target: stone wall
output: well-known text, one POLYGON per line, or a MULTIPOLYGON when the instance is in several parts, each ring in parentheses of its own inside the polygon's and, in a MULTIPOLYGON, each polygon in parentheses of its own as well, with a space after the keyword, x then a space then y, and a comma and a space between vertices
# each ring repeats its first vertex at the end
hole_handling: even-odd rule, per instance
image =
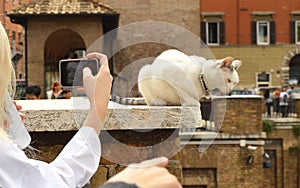
MULTIPOLYGON (((181 107, 166 107, 162 108, 139 106, 133 106, 129 108, 123 105, 119 105, 111 101, 108 108, 108 113, 100 135, 101 145, 101 159, 98 170, 91 181, 93 187, 97 187, 109 178, 124 168, 127 164, 140 162, 155 157, 165 156, 169 158, 170 162, 167 168, 182 182, 182 170, 179 161, 178 153, 180 141, 179 138, 179 129, 181 125, 181 107), (162 120, 159 114, 164 115, 162 120)), ((90 105, 88 99, 84 97, 80 97, 69 100, 59 99, 61 100, 32 100, 34 101, 23 100, 16 102, 23 107, 22 112, 26 114, 28 124, 27 128, 30 132, 32 139, 32 146, 38 150, 34 157, 47 162, 51 162, 73 136, 83 123, 90 105)), ((196 128, 194 113, 185 113, 187 119, 185 122, 186 126, 196 128)))
POLYGON ((295 147, 300 146, 299 137, 298 139, 294 136, 293 129, 293 125, 299 125, 300 123, 298 119, 284 118, 288 120, 279 120, 273 119, 274 126, 274 130, 268 133, 268 139, 270 139, 270 143, 269 145, 267 141, 266 148, 270 150, 270 144, 273 145, 272 150, 276 152, 277 162, 275 167, 276 169, 278 179, 277 184, 278 187, 288 187, 295 188, 299 187, 299 183, 300 171, 299 164, 300 160, 299 155, 299 150, 294 150, 295 147), (280 146, 274 147, 273 143, 281 143, 280 146))
MULTIPOLYGON (((263 146, 261 140, 265 137, 261 134, 260 123, 253 120, 253 125, 242 128, 244 124, 240 125, 242 130, 250 129, 249 134, 238 131, 229 133, 236 124, 224 124, 221 129, 222 130, 216 140, 204 153, 200 154, 198 149, 199 144, 186 145, 178 154, 180 141, 178 130, 180 126, 180 107, 174 107, 152 108, 151 114, 158 112, 161 114, 161 110, 170 115, 166 115, 164 120, 155 130, 146 130, 154 123, 148 124, 138 131, 138 124, 128 126, 124 125, 128 118, 132 120, 129 115, 141 120, 150 116, 148 109, 143 107, 125 108, 125 106, 110 103, 109 108, 108 116, 103 128, 108 131, 102 131, 100 136, 102 145, 102 150, 103 154, 99 168, 91 181, 94 188, 103 183, 106 179, 125 167, 119 164, 123 164, 141 161, 145 159, 163 155, 168 156, 171 160, 169 170, 179 178, 183 185, 208 185, 209 187, 234 185, 234 182, 240 182, 240 187, 247 184, 260 185, 252 183, 258 181, 261 176, 262 156, 258 154, 262 152, 263 146), (251 153, 249 151, 246 147, 239 147, 240 139, 245 139, 248 144, 257 144, 258 149, 251 153), (254 156, 255 159, 253 163, 248 165, 247 160, 250 154, 254 156), (201 173, 204 178, 199 182, 196 174, 201 173), (132 146, 130 151, 123 147, 132 146), (249 139, 256 140, 254 142, 249 139), (238 173, 238 181, 236 179, 238 173)), ((54 100, 18 101, 17 103, 23 106, 23 111, 26 115, 29 123, 28 128, 34 141, 33 146, 39 150, 36 156, 39 159, 49 162, 55 158, 64 146, 72 137, 76 132, 85 116, 89 106, 86 99, 76 99, 71 100, 54 100), (74 105, 78 107, 74 111, 74 105)), ((226 99, 227 105, 224 122, 228 122, 233 118, 232 113, 240 108, 237 103, 234 103, 235 97, 222 97, 226 99)), ((240 102, 244 101, 246 107, 259 105, 260 98, 254 96, 246 98, 241 96, 240 102)), ((192 128, 198 127, 193 120, 193 115, 189 117, 185 117, 185 126, 192 128)), ((240 116, 242 117, 250 111, 244 110, 240 110, 240 116)), ((216 103, 217 107, 221 103, 216 103)))
MULTIPOLYGON (((110 177, 124 168, 115 160, 127 163, 136 162, 159 155, 169 155, 171 162, 168 167, 171 172, 177 176, 184 187, 199 187, 203 186, 212 187, 262 187, 266 188, 277 187, 289 187, 293 188, 298 186, 298 154, 289 149, 299 143, 293 134, 291 124, 299 123, 298 118, 283 118, 271 119, 276 125, 271 132, 264 133, 262 123, 262 96, 231 96, 229 97, 217 97, 216 101, 212 103, 218 109, 224 109, 220 107, 226 104, 225 114, 221 130, 206 130, 202 128, 193 132, 183 132, 177 128, 181 127, 176 117, 180 115, 180 107, 162 107, 166 112, 172 115, 168 125, 166 120, 158 129, 151 130, 134 128, 129 130, 122 122, 118 121, 118 117, 127 117, 125 111, 139 119, 147 118, 149 114, 146 107, 128 107, 110 103, 108 116, 103 131, 100 136, 102 144, 103 154, 98 170, 91 181, 93 187, 99 186, 110 177), (267 152, 270 157, 271 166, 265 168, 263 164, 267 161, 263 154, 267 152), (138 146, 129 151, 123 146, 138 146), (104 154, 108 151, 114 152, 113 156, 104 154), (250 156, 254 160, 249 162, 250 156), (255 148, 249 149, 248 145, 255 148), (165 144, 159 144, 163 140, 165 144)), ((71 106, 73 100, 59 100, 17 101, 17 104, 23 105, 23 111, 26 115, 29 123, 28 128, 32 137, 34 147, 39 150, 34 157, 48 162, 52 161, 77 131, 79 124, 84 118, 89 105, 84 102, 87 98, 75 103, 79 111, 74 110, 71 106), (73 120, 77 113, 82 114, 77 121, 73 120)), ((187 121, 187 127, 196 128, 192 121, 187 121)), ((215 111, 214 115, 221 114, 215 111)))

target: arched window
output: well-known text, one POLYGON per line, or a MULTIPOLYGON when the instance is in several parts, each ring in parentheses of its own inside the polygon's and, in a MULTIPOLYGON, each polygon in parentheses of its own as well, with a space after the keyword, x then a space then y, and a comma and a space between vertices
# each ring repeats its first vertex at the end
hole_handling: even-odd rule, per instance
POLYGON ((289 81, 290 83, 288 84, 295 84, 300 85, 300 54, 299 54, 295 56, 291 59, 289 66, 290 66, 289 73, 289 81))

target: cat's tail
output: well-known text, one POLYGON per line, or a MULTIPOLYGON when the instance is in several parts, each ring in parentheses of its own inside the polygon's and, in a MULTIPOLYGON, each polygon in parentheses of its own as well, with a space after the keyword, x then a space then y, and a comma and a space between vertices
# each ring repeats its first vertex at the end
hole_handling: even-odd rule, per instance
POLYGON ((140 97, 138 98, 126 98, 118 96, 111 96, 111 101, 121 104, 126 105, 146 105, 145 99, 140 97))

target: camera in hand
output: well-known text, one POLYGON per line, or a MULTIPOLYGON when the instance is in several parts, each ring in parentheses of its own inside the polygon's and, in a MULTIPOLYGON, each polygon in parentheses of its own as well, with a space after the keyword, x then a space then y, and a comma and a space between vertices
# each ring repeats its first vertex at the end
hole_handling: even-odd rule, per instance
POLYGON ((92 74, 95 75, 97 74, 100 67, 100 65, 97 59, 93 58, 94 59, 64 59, 60 60, 59 65, 59 76, 62 87, 83 87, 83 74, 82 72, 83 68, 87 67, 91 69, 92 74))

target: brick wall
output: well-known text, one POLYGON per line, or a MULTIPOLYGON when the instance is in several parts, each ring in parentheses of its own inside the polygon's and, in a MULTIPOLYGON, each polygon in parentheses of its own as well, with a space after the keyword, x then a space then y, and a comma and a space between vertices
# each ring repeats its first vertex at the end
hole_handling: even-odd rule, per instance
POLYGON ((259 147, 256 151, 250 151, 245 148, 239 146, 238 144, 234 145, 214 145, 213 143, 205 153, 199 153, 197 145, 190 146, 186 146, 183 150, 180 151, 180 160, 183 170, 183 186, 191 185, 195 186, 206 185, 209 187, 235 187, 239 188, 248 187, 257 187, 255 188, 263 187, 263 171, 262 164, 263 160, 261 154, 263 150, 263 147, 259 147), (250 155, 254 156, 254 160, 252 164, 247 164, 247 160, 250 155), (196 173, 201 169, 207 172, 200 175, 196 173), (216 174, 213 174, 212 171, 215 171, 216 174), (216 181, 214 181, 214 176, 216 177, 216 181))
POLYGON ((258 133, 262 132, 262 109, 261 107, 263 103, 262 97, 258 96, 247 96, 249 97, 241 96, 230 96, 225 98, 217 98, 213 100, 212 107, 212 113, 214 114, 214 118, 216 125, 220 130, 221 132, 234 133, 258 133))
POLYGON ((299 186, 298 177, 300 172, 298 168, 300 158, 298 159, 299 155, 295 152, 291 152, 290 149, 298 144, 298 142, 293 133, 292 129, 288 127, 288 123, 286 128, 278 128, 268 133, 268 138, 271 139, 278 139, 282 140, 282 146, 280 151, 277 146, 276 153, 279 161, 277 162, 278 167, 277 169, 281 176, 278 176, 279 180, 283 179, 282 180, 278 182, 280 188, 280 186, 282 181, 284 186, 282 187, 296 188, 299 186))

